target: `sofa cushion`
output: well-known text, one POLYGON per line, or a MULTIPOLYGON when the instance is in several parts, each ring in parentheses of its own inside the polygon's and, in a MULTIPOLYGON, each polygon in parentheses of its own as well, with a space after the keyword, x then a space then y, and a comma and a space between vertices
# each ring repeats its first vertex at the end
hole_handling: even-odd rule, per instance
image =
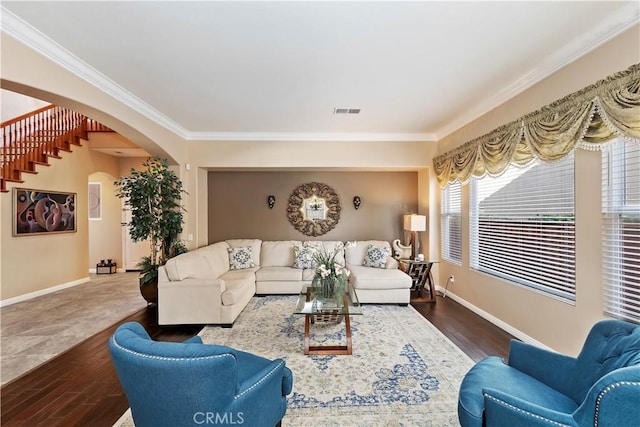
POLYGON ((285 266, 290 267, 294 262, 294 248, 297 246, 303 246, 301 241, 290 240, 288 241, 263 241, 261 247, 261 258, 260 265, 264 267, 281 266, 279 267, 285 266))
POLYGON ((228 251, 229 245, 225 242, 219 242, 199 248, 195 251, 202 253, 210 264, 212 270, 212 274, 211 278, 217 278, 229 270, 229 258, 228 251))
POLYGON ((412 283, 411 277, 397 269, 376 269, 364 266, 350 266, 350 275, 349 280, 355 289, 407 289, 411 287, 412 283))
POLYGON ((363 265, 365 257, 368 251, 369 245, 380 247, 390 247, 389 242, 385 241, 370 240, 368 241, 356 241, 354 245, 349 245, 345 248, 345 252, 346 264, 354 266, 359 266, 363 265))
POLYGON ((302 270, 291 267, 279 267, 273 266, 271 267, 261 267, 256 273, 256 281, 298 281, 302 280, 302 270))
POLYGON ((387 261, 391 253, 391 248, 383 246, 376 246, 369 243, 367 252, 363 261, 363 266, 366 266, 376 268, 386 268, 387 261))
POLYGON ((196 250, 196 251, 184 253, 168 260, 165 266, 165 270, 170 281, 180 281, 189 278, 203 279, 214 278, 212 269, 206 258, 201 252, 196 250))
POLYGON ((302 271, 302 280, 305 281, 311 281, 315 275, 316 274, 316 270, 314 269, 305 269, 303 270, 302 271))
POLYGON ((253 252, 250 246, 240 246, 236 247, 232 247, 228 248, 229 258, 230 270, 235 270, 246 269, 251 268, 255 266, 253 259, 253 252))
POLYGON ((256 266, 260 266, 260 259, 261 245, 262 241, 259 239, 230 239, 225 242, 231 247, 244 247, 249 246, 252 248, 253 256, 253 261, 256 266))
POLYGON ((293 248, 293 259, 294 257, 293 267, 297 269, 312 269, 316 267, 316 263, 314 261, 314 254, 317 248, 297 246, 293 248))
POLYGON ((255 281, 255 274, 259 269, 259 267, 252 267, 252 268, 237 270, 230 270, 220 276, 221 279, 226 280, 232 280, 243 279, 248 278, 255 281))

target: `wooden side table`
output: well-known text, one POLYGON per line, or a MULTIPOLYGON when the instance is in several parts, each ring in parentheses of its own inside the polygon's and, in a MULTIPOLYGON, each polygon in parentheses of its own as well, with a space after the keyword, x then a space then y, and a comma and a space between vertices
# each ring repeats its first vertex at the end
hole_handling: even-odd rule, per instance
POLYGON ((111 263, 99 264, 96 265, 96 274, 112 274, 116 273, 117 269, 116 264, 115 262, 111 263))
POLYGON ((417 261, 409 259, 400 259, 399 262, 400 268, 408 274, 412 279, 412 286, 411 291, 415 291, 421 294, 426 287, 428 294, 427 302, 436 302, 436 295, 431 272, 432 267, 435 262, 433 261, 417 261))

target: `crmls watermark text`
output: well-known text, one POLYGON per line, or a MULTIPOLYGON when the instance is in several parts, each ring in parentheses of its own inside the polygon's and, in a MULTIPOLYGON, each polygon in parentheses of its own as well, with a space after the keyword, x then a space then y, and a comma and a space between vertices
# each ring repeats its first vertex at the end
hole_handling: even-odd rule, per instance
POLYGON ((193 416, 193 420, 195 424, 202 425, 240 425, 244 423, 243 412, 227 412, 223 413, 213 412, 196 412, 193 416))

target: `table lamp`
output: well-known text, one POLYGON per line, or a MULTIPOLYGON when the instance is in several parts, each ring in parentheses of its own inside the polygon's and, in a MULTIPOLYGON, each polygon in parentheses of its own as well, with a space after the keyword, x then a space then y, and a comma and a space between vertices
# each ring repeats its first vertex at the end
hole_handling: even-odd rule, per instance
POLYGON ((411 215, 404 215, 404 230, 410 231, 411 233, 412 259, 415 260, 416 256, 419 252, 419 240, 417 237, 417 232, 426 230, 426 216, 413 214, 411 215))

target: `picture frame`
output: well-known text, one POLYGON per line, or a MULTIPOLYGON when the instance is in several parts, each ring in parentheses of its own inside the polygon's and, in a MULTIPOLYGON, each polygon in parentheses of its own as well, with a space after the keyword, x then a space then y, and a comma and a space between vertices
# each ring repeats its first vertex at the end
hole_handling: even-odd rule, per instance
POLYGON ((20 188, 13 188, 13 236, 26 236, 76 232, 76 209, 77 193, 20 188))
POLYGON ((101 201, 102 197, 102 183, 95 181, 90 181, 88 184, 88 220, 102 220, 102 205, 101 201))

